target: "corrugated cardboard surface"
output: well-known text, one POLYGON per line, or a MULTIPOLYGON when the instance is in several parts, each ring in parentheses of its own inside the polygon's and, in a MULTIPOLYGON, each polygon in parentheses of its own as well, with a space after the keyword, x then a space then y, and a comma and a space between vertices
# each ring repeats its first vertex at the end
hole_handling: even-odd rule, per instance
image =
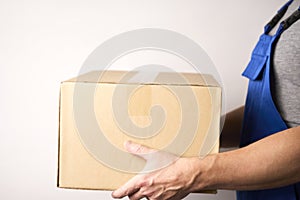
MULTIPOLYGON (((116 149, 124 150, 123 145, 125 141, 130 140, 157 149, 163 149, 169 145, 174 140, 182 122, 182 108, 187 112, 192 112, 194 108, 190 107, 183 108, 180 104, 180 94, 174 95, 174 91, 191 89, 193 92, 197 101, 199 110, 198 117, 198 127, 193 139, 190 144, 183 153, 177 151, 180 147, 172 149, 172 153, 187 157, 196 156, 203 153, 200 147, 207 146, 203 141, 211 143, 210 153, 217 153, 219 145, 217 138, 218 138, 220 129, 219 125, 221 101, 221 89, 210 75, 204 78, 196 74, 182 74, 188 81, 184 83, 176 80, 176 76, 171 73, 162 73, 158 74, 155 81, 144 83, 141 81, 129 81, 135 72, 130 72, 128 76, 124 78, 124 74, 129 73, 118 71, 109 71, 102 74, 101 81, 99 78, 99 72, 92 72, 70 80, 62 82, 60 90, 60 110, 59 145, 58 187, 65 188, 112 190, 116 189, 135 175, 135 173, 128 173, 112 168, 98 159, 93 154, 84 144, 77 129, 78 121, 74 120, 74 87, 76 90, 77 98, 80 98, 80 106, 86 107, 92 101, 88 98, 87 91, 93 91, 93 97, 95 118, 105 137, 116 149), (125 92, 130 92, 130 97, 128 100, 128 116, 136 127, 146 127, 152 123, 151 114, 151 107, 154 105, 160 105, 164 110, 166 117, 163 125, 156 134, 143 138, 134 137, 124 133, 115 122, 114 113, 112 107, 112 102, 116 88, 125 92), (210 141, 206 139, 209 134, 216 141, 210 141)), ((129 157, 128 162, 137 168, 142 170, 145 163, 142 159, 137 160, 129 157)), ((87 133, 93 131, 93 127, 88 125, 91 119, 86 118, 81 121, 87 133)), ((107 150, 98 145, 96 150, 105 152, 109 158, 118 158, 114 151, 107 152, 107 150)), ((186 130, 188 135, 189 130, 186 130)), ((160 116, 153 116, 159 118, 160 116)))

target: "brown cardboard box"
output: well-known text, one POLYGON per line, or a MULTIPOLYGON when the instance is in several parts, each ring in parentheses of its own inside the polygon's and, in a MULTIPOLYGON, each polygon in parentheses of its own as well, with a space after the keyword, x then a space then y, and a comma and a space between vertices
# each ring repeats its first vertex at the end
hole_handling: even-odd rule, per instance
POLYGON ((123 145, 125 141, 130 140, 157 149, 161 149, 182 156, 190 157, 195 156, 203 156, 209 153, 217 153, 219 148, 218 142, 220 126, 221 89, 211 76, 185 73, 179 74, 172 72, 162 72, 155 75, 155 80, 143 81, 145 73, 117 71, 94 71, 61 83, 60 94, 59 143, 58 187, 65 188, 111 190, 116 189, 142 170, 145 164, 143 160, 125 152, 123 145))

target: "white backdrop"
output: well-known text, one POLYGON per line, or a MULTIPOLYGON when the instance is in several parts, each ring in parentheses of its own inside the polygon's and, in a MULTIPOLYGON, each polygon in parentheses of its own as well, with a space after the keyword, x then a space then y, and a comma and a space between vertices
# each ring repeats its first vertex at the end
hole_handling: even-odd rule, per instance
MULTIPOLYGON (((226 97, 226 109, 229 110, 243 104, 246 92, 247 79, 240 77, 241 73, 248 61, 251 51, 263 29, 264 25, 285 1, 281 0, 229 0, 225 1, 209 0, 89 0, 82 1, 76 0, 51 0, 47 1, 37 0, 0 0, 0 126, 1 137, 0 142, 0 199, 8 200, 25 198, 33 200, 38 199, 83 199, 87 200, 102 199, 111 199, 110 192, 65 190, 56 188, 57 164, 58 114, 59 86, 61 81, 76 76, 86 57, 101 43, 113 36, 126 31, 141 28, 159 28, 172 30, 187 36, 199 44, 208 54, 215 64, 223 80, 226 97)), ((201 199, 206 200, 221 199, 226 200, 235 199, 234 192, 230 191, 219 191, 218 195, 191 195, 185 199, 192 200, 201 199)), ((130 56, 117 64, 127 66, 135 62, 148 64, 150 56, 130 56)), ((172 60, 171 64, 181 66, 180 61, 172 60)))

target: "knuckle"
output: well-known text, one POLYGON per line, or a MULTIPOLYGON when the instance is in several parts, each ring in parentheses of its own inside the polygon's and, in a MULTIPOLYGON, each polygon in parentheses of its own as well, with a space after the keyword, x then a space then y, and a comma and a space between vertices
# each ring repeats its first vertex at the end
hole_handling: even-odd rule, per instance
POLYGON ((143 187, 148 187, 146 188, 153 186, 153 179, 149 177, 145 176, 143 180, 141 181, 140 186, 143 187))
POLYGON ((145 183, 147 180, 146 181, 145 177, 141 177, 139 181, 136 183, 136 187, 138 188, 142 188, 142 187, 146 186, 145 183))

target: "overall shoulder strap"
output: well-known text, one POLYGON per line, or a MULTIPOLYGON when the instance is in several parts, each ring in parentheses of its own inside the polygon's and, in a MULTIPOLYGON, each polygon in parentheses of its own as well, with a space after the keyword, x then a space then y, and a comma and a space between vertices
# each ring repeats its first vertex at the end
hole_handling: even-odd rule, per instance
POLYGON ((267 24, 264 28, 264 33, 267 34, 272 30, 285 14, 288 9, 288 8, 294 0, 290 0, 280 8, 277 13, 267 24))
POLYGON ((280 20, 282 18, 293 1, 294 0, 290 0, 283 6, 280 9, 270 22, 265 26, 265 33, 261 36, 252 53, 250 62, 248 64, 242 75, 248 78, 253 81, 259 79, 259 75, 261 74, 262 70, 267 62, 268 57, 270 53, 269 51, 270 49, 270 45, 280 37, 281 33, 287 29, 300 18, 300 7, 290 16, 285 20, 281 22, 279 27, 275 35, 273 36, 269 36, 268 34, 280 20))
POLYGON ((284 31, 286 30, 293 24, 300 19, 300 7, 286 19, 280 23, 280 26, 277 32, 279 33, 277 34, 281 34, 284 31))

